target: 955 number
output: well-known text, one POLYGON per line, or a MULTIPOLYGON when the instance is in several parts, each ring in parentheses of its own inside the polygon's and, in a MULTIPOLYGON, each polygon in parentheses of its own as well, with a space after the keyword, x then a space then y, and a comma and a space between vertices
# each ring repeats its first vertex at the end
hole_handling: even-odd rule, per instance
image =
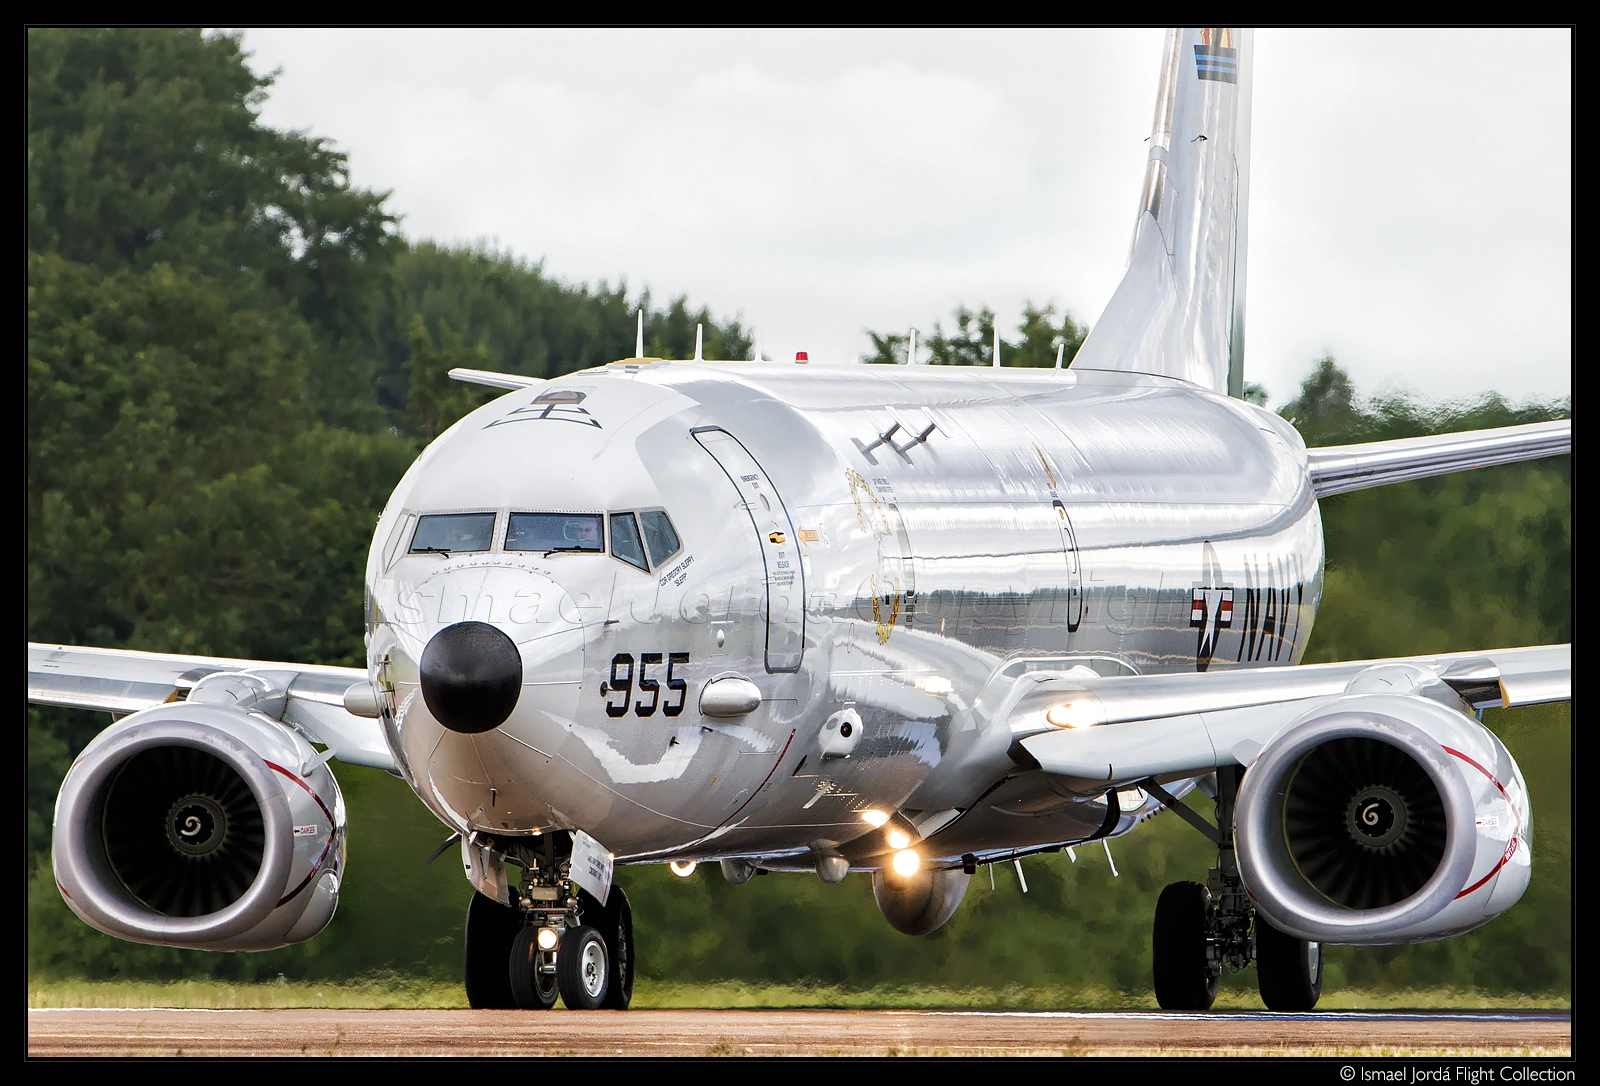
POLYGON ((675 717, 681 714, 686 702, 687 681, 674 676, 674 667, 690 663, 690 654, 686 652, 647 652, 639 654, 636 679, 634 655, 627 653, 616 654, 612 659, 609 679, 600 684, 600 693, 606 699, 606 711, 609 717, 618 718, 627 715, 632 701, 632 710, 639 717, 653 716, 659 709, 665 716, 675 717), (665 679, 650 676, 651 670, 662 666, 665 659, 665 679), (641 696, 636 702, 632 700, 635 686, 641 696), (665 699, 662 694, 663 684, 667 692, 665 699), (610 700, 620 694, 620 700, 610 700))

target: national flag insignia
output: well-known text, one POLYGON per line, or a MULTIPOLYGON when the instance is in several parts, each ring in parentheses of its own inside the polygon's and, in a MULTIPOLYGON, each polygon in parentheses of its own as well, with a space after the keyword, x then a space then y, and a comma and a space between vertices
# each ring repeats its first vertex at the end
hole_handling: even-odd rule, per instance
POLYGON ((1191 628, 1201 628, 1207 624, 1208 615, 1212 614, 1211 602, 1208 596, 1215 597, 1215 627, 1220 628, 1231 628, 1233 613, 1233 588, 1196 587, 1192 590, 1190 624, 1191 628))
POLYGON ((1235 28, 1203 28, 1200 33, 1200 43, 1194 47, 1198 79, 1238 83, 1238 51, 1235 45, 1235 28))

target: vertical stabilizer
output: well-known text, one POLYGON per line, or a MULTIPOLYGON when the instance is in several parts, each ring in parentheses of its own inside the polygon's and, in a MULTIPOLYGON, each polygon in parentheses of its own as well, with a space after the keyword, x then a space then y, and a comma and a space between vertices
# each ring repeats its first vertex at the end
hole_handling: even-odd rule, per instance
POLYGON ((1253 32, 1242 28, 1190 28, 1168 32, 1146 173, 1127 271, 1119 287, 1072 363, 1073 367, 1133 371, 1171 376, 1236 396, 1242 396, 1250 108, 1253 32))

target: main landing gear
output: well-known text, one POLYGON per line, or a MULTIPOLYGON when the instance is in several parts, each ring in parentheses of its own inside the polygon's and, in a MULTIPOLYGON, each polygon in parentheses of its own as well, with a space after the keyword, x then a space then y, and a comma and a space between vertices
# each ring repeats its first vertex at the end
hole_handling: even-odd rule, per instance
POLYGON ((621 886, 612 886, 605 905, 564 880, 545 887, 534 868, 527 869, 522 887, 512 891, 514 903, 508 906, 475 892, 468 908, 465 937, 465 984, 469 1005, 475 1009, 550 1009, 559 997, 570 1010, 627 1009, 631 1001, 635 964, 631 907, 621 886))
POLYGON ((1145 782, 1145 788, 1215 841, 1219 849, 1218 865, 1210 871, 1207 885, 1183 881, 1168 885, 1158 899, 1152 940, 1153 980, 1159 1006, 1169 1010, 1207 1010, 1213 1005, 1222 971, 1237 972, 1255 961, 1262 1002, 1272 1011, 1309 1011, 1316 1006, 1322 987, 1321 945, 1283 933, 1255 913, 1238 872, 1233 841, 1234 805, 1244 767, 1226 766, 1217 769, 1217 823, 1215 828, 1152 782, 1145 782))

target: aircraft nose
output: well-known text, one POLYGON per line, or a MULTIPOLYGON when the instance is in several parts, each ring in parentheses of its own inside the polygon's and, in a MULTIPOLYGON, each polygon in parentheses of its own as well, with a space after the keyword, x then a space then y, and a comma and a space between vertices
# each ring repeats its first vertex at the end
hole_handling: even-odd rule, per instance
POLYGON ((420 688, 429 711, 440 724, 456 733, 475 734, 490 731, 503 723, 517 706, 523 680, 523 661, 513 640, 495 626, 479 621, 462 621, 446 627, 430 638, 420 661, 420 688))

